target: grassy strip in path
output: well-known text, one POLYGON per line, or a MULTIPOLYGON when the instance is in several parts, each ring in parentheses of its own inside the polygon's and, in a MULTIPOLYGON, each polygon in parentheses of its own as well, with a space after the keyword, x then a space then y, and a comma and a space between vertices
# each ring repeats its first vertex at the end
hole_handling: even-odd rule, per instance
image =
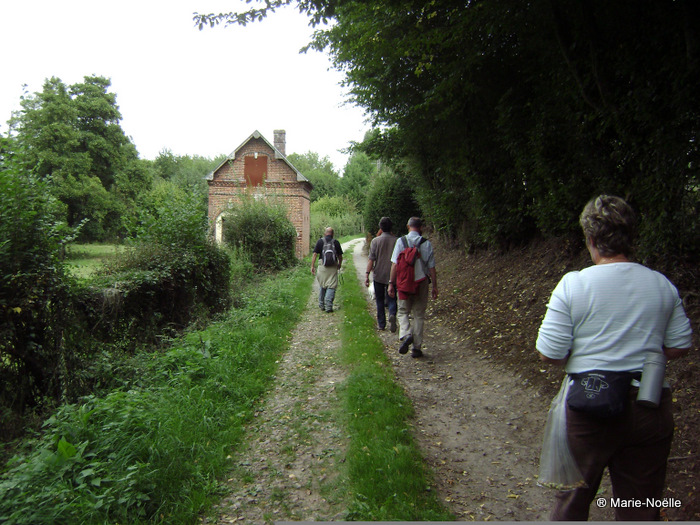
POLYGON ((443 507, 435 492, 430 490, 430 473, 423 463, 421 454, 411 435, 410 419, 413 414, 412 404, 396 381, 381 340, 377 337, 374 320, 367 309, 366 293, 356 278, 352 257, 346 257, 344 266, 351 278, 345 278, 341 290, 345 320, 341 331, 343 359, 349 371, 348 378, 339 393, 350 440, 347 456, 348 479, 353 498, 348 518, 357 521, 385 521, 402 520, 407 521, 454 520, 453 516, 443 507))
POLYGON ((245 296, 245 306, 231 311, 226 319, 202 331, 190 333, 164 354, 145 354, 141 356, 132 383, 126 388, 101 397, 92 396, 75 405, 64 405, 46 424, 44 434, 28 447, 26 453, 11 460, 6 471, 0 477, 0 523, 34 524, 55 523, 193 523, 214 497, 218 488, 217 479, 230 468, 230 451, 241 442, 245 425, 252 417, 256 403, 271 387, 279 358, 289 345, 289 335, 307 304, 311 285, 307 265, 303 264, 250 287, 245 296))

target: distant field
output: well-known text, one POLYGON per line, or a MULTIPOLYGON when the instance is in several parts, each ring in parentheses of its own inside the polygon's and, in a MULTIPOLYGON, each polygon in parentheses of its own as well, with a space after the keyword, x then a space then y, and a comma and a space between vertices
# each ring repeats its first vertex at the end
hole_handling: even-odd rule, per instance
POLYGON ((66 263, 72 275, 79 278, 86 278, 90 276, 108 261, 124 250, 124 246, 109 244, 72 244, 67 247, 66 256, 66 263))

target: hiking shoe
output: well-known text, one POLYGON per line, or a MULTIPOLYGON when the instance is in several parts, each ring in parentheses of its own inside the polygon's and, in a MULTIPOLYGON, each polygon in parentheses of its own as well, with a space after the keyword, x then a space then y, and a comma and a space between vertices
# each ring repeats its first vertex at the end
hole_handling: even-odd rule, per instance
POLYGON ((412 351, 411 356, 413 358, 419 358, 423 356, 422 350, 418 348, 414 348, 412 351))
POLYGON ((401 344, 399 348, 399 353, 402 354, 406 354, 408 351, 409 346, 413 343, 413 338, 411 334, 408 334, 410 335, 404 337, 401 342, 401 344))
POLYGON ((393 333, 395 333, 397 328, 396 323, 396 316, 394 315, 390 315, 389 318, 390 327, 390 331, 393 333))

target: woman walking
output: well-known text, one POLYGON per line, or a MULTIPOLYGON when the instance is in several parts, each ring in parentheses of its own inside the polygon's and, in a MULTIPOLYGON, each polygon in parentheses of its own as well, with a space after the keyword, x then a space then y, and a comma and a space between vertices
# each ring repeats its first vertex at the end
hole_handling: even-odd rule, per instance
POLYGON ((587 520, 590 505, 596 495, 605 467, 609 469, 614 497, 631 503, 615 509, 617 520, 659 520, 659 506, 647 505, 647 499, 662 499, 668 457, 674 429, 670 388, 664 384, 657 407, 637 403, 639 380, 646 361, 650 359, 676 359, 686 354, 691 348, 691 328, 678 293, 673 284, 661 274, 630 260, 636 229, 635 213, 625 201, 617 197, 602 195, 588 202, 579 218, 594 266, 564 276, 553 292, 539 331, 536 347, 543 361, 563 365, 571 380, 566 412, 568 444, 588 487, 566 492, 558 492, 551 516, 552 520, 587 520), (620 411, 614 409, 614 394, 621 393, 620 411), (576 388, 589 390, 576 400, 576 388), (589 406, 595 399, 604 401, 602 407, 589 406))

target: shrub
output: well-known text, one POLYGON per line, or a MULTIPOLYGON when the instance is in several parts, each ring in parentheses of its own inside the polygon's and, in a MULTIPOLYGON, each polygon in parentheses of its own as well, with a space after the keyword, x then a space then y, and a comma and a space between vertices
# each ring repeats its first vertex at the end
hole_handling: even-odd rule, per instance
POLYGON ((356 207, 351 200, 344 196, 327 196, 319 199, 315 202, 311 204, 311 221, 310 228, 311 246, 315 245, 315 241, 324 235, 325 228, 329 226, 333 228, 335 233, 336 238, 352 235, 360 233, 364 230, 363 225, 362 217, 357 211, 356 207))
POLYGON ((77 283, 70 279, 60 256, 65 245, 77 233, 55 220, 54 201, 47 197, 46 184, 15 169, 6 162, 0 167, 0 285, 0 407, 0 434, 7 439, 21 433, 23 416, 32 408, 44 409, 54 400, 72 401, 105 379, 94 375, 103 362, 114 359, 120 350, 133 350, 138 343, 155 341, 167 328, 183 328, 195 319, 208 317, 230 305, 230 259, 209 239, 205 209, 182 190, 172 191, 141 214, 141 223, 131 227, 141 235, 103 273, 77 283), (110 356, 103 357, 108 344, 110 356))
POLYGON ((230 257, 215 244, 208 234, 208 225, 205 211, 196 195, 189 194, 170 182, 159 186, 150 207, 143 209, 137 225, 131 227, 138 235, 131 241, 132 247, 113 263, 108 265, 105 274, 93 280, 93 305, 84 311, 87 316, 100 316, 94 322, 103 329, 102 336, 106 339, 124 336, 142 341, 151 341, 166 327, 183 328, 199 315, 205 318, 228 307, 230 303, 230 257), (104 296, 108 289, 112 298, 104 296))
POLYGON ((405 232, 408 219, 412 216, 420 216, 420 208, 417 203, 411 185, 392 171, 384 170, 374 179, 367 195, 363 213, 363 217, 369 231, 374 233, 378 227, 379 220, 386 215, 391 218, 394 226, 393 230, 397 235, 405 232))
MULTIPOLYGON (((66 361, 62 342, 64 326, 70 326, 65 316, 68 293, 66 273, 59 256, 62 246, 74 232, 54 219, 54 202, 49 198, 46 184, 4 162, 0 167, 0 279, 0 406, 10 407, 15 414, 22 414, 26 407, 37 406, 46 394, 60 396, 66 361)), ((0 432, 6 435, 10 430, 4 427, 9 420, 3 416, 0 432)))
POLYGON ((136 357, 137 377, 127 388, 116 390, 104 396, 90 395, 77 404, 64 406, 46 421, 42 434, 11 461, 0 477, 0 522, 20 524, 55 523, 194 523, 219 489, 217 479, 231 468, 230 451, 240 446, 245 426, 253 419, 257 401, 270 388, 282 353, 289 345, 288 334, 298 320, 309 296, 310 284, 306 271, 296 268, 265 280, 246 295, 247 308, 229 311, 230 315, 202 331, 187 334, 156 359, 143 354, 136 357))
POLYGON ((245 197, 239 204, 231 205, 223 223, 223 233, 224 241, 232 248, 243 251, 250 258, 250 262, 256 267, 268 270, 277 270, 292 266, 296 261, 295 253, 296 235, 296 230, 287 216, 287 211, 284 205, 245 197))
POLYGON ((198 196, 185 190, 171 182, 160 182, 146 197, 137 223, 131 226, 132 236, 138 245, 156 244, 186 251, 198 250, 209 243, 207 211, 198 196))

